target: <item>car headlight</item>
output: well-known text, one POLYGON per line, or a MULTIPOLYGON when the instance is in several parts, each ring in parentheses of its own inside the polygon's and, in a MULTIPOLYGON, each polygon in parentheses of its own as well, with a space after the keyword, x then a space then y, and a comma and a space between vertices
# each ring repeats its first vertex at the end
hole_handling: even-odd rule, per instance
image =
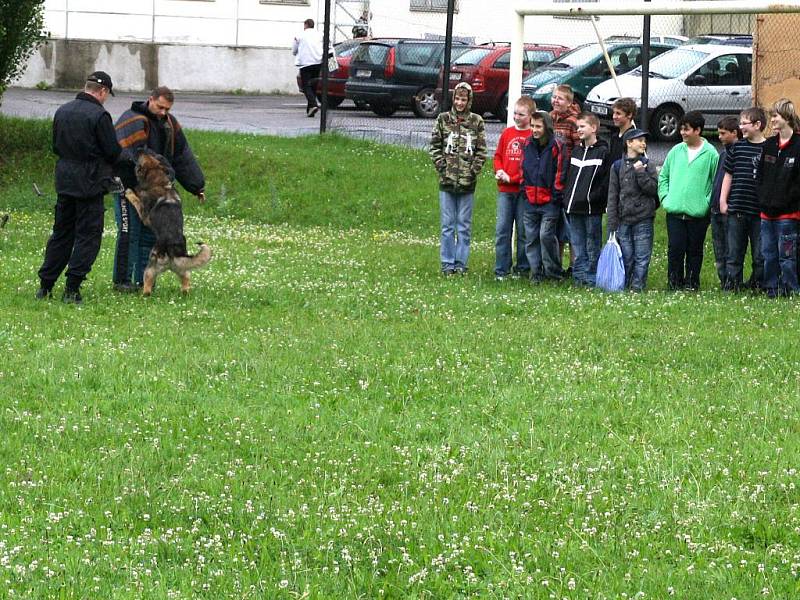
POLYGON ((556 87, 557 87, 557 83, 550 83, 540 87, 535 90, 535 95, 547 95, 552 94, 556 87))

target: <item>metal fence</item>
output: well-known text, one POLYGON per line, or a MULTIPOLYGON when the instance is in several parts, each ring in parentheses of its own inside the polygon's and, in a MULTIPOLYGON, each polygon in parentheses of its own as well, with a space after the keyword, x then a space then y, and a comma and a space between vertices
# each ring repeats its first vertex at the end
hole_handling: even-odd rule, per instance
MULTIPOLYGON (((517 97, 523 92, 533 97, 539 110, 552 110, 550 99, 557 84, 570 84, 578 108, 598 114, 602 124, 601 135, 608 135, 613 124, 611 106, 620 97, 633 97, 641 109, 642 83, 646 81, 648 98, 646 115, 639 114, 638 126, 651 131, 653 156, 659 160, 679 138, 679 120, 688 110, 702 111, 711 138, 721 118, 736 115, 759 100, 763 105, 791 92, 799 52, 784 49, 798 27, 797 15, 703 15, 652 16, 649 25, 649 44, 645 44, 645 18, 641 15, 587 17, 529 17, 526 23, 523 90, 508 91, 510 46, 455 43, 449 82, 451 89, 459 81, 469 82, 475 91, 474 111, 484 115, 490 149, 506 124, 505 106, 507 95, 517 97), (771 76, 773 85, 766 91, 754 86, 756 72, 771 76), (642 78, 642 68, 649 69, 650 77, 642 78)), ((443 43, 388 40, 366 40, 341 62, 331 84, 332 101, 341 103, 328 113, 327 129, 348 135, 383 142, 422 147, 426 146, 441 95, 443 43)), ((441 19, 443 36, 446 14, 441 19)))

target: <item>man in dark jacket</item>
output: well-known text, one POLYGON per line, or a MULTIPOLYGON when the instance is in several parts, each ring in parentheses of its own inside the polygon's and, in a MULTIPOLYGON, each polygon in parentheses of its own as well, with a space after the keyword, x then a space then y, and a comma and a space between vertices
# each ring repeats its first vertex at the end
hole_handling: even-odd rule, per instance
MULTIPOLYGON (((205 199, 204 190, 205 182, 203 173, 192 152, 178 121, 170 112, 174 102, 174 94, 168 87, 160 86, 153 90, 147 101, 134 102, 129 110, 122 114, 116 124, 116 135, 122 148, 122 155, 118 171, 124 187, 134 189, 137 183, 135 173, 136 151, 141 148, 147 148, 161 155, 174 172, 174 177, 188 191, 198 197, 201 204, 205 199)), ((113 273, 114 289, 123 292, 135 292, 142 286, 145 268, 155 240, 152 231, 142 223, 136 211, 120 193, 115 196, 115 214, 118 232, 113 273)))
POLYGON ((53 123, 53 151, 58 157, 55 170, 55 186, 57 197, 53 229, 46 246, 44 261, 39 271, 40 287, 36 294, 37 300, 52 297, 52 289, 61 272, 66 268, 66 285, 62 300, 66 303, 82 304, 80 286, 90 271, 101 246, 104 212, 103 195, 113 187, 112 166, 120 156, 121 150, 116 138, 110 114, 103 108, 103 104, 112 92, 112 80, 106 72, 98 71, 89 75, 83 91, 56 111, 53 123))

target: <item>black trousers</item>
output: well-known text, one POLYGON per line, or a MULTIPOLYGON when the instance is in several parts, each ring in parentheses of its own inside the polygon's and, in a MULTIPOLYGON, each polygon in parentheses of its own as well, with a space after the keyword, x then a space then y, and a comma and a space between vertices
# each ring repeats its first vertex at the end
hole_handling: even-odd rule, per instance
POLYGON ((67 289, 77 289, 90 271, 98 255, 102 241, 104 208, 102 195, 89 198, 77 198, 59 195, 56 203, 53 229, 46 246, 44 260, 38 274, 43 288, 50 289, 66 267, 67 289))
POLYGON ((666 219, 668 239, 668 288, 673 290, 686 288, 696 290, 700 288, 700 271, 702 266, 704 245, 706 233, 709 223, 709 217, 695 218, 680 214, 667 214, 666 219))
POLYGON ((321 66, 319 63, 315 65, 311 65, 300 68, 300 76, 304 94, 307 100, 307 111, 316 106, 317 106, 316 89, 317 80, 319 79, 321 66))

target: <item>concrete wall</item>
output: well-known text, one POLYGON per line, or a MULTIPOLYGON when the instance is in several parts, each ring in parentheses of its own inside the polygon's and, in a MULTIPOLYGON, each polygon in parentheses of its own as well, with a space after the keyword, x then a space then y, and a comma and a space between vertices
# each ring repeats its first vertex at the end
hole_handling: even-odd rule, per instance
MULTIPOLYGON (((308 0, 306 5, 275 4, 279 0, 150 0, 135 2, 128 0, 45 0, 45 20, 52 39, 31 58, 27 70, 16 85, 33 86, 40 82, 64 88, 77 88, 87 73, 100 68, 109 72, 119 89, 145 91, 157 82, 180 90, 270 92, 296 92, 296 69, 289 49, 307 17, 319 22, 324 8, 324 0, 308 0)), ((446 14, 410 9, 410 0, 370 0, 373 36, 419 37, 445 34, 446 14)), ((454 19, 454 34, 480 42, 510 40, 514 0, 459 0, 459 10, 454 19)), ((527 17, 525 39, 531 42, 556 43, 571 47, 596 40, 595 30, 588 20, 558 19, 551 17, 527 17)), ((602 36, 641 33, 642 17, 601 17, 597 24, 602 36)), ((340 40, 349 35, 354 16, 360 15, 361 1, 350 1, 335 7, 333 39, 340 40)), ((653 17, 653 34, 682 33, 681 17, 653 17)))
POLYGON ((167 85, 175 90, 194 91, 227 92, 238 90, 257 93, 285 92, 298 93, 296 78, 297 71, 290 51, 285 48, 265 48, 162 44, 76 40, 51 40, 42 46, 29 62, 25 74, 14 84, 23 87, 35 87, 41 81, 58 88, 77 89, 82 87, 87 74, 98 69, 106 70, 113 78, 115 89, 133 91, 147 91, 160 84, 167 85))

